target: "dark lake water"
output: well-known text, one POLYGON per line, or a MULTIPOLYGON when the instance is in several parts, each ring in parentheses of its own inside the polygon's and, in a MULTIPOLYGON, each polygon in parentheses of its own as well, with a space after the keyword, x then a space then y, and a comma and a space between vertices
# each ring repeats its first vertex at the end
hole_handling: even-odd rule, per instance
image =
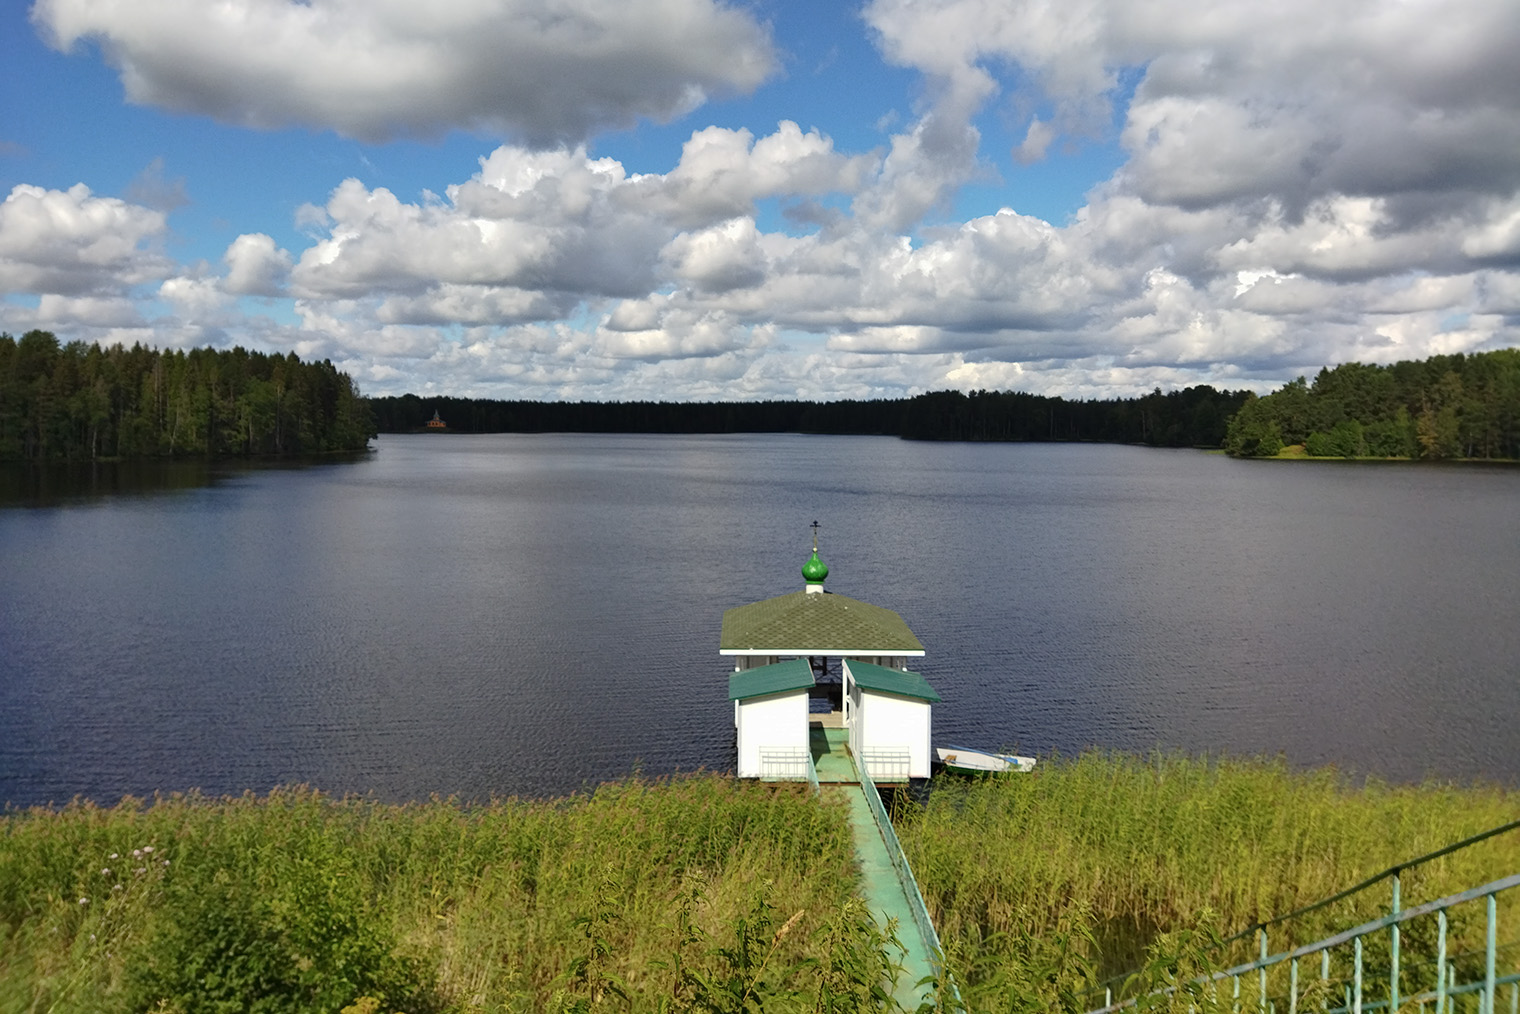
POLYGON ((36 505, 0 507, 0 801, 19 804, 200 788, 218 794, 296 782, 393 799, 560 793, 628 773, 731 768, 734 736, 717 633, 724 608, 799 589, 812 520, 820 521, 831 590, 898 610, 927 647, 919 668, 945 697, 934 713, 935 740, 1069 755, 1088 747, 1285 756, 1293 766, 1332 764, 1402 782, 1427 777, 1520 783, 1520 532, 1520 469, 1240 462, 1205 453, 1108 446, 922 444, 882 437, 383 436, 374 453, 349 464, 100 478, 81 496, 52 479, 36 505))

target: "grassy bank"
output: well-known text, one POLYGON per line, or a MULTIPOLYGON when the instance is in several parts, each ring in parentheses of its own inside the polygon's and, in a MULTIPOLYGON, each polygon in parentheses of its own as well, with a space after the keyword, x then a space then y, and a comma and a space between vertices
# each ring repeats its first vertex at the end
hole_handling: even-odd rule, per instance
MULTIPOLYGON (((976 1010, 1085 1009, 1086 991, 1109 976, 1141 966, 1153 944, 1176 950, 1215 931, 1224 936, 1328 896, 1396 864, 1520 817, 1520 793, 1497 788, 1351 783, 1331 770, 1303 773, 1268 761, 1208 761, 1175 756, 1131 757, 1095 753, 1042 766, 1037 775, 937 783, 926 806, 899 813, 899 833, 967 998, 976 1010)), ((1404 873, 1404 907, 1520 871, 1520 833, 1510 833, 1404 873)), ((1389 890, 1383 886, 1272 930, 1272 950, 1307 942, 1387 912, 1389 890)), ((1255 956, 1256 940, 1248 939, 1229 949, 1195 957, 1220 968, 1255 956)))
MULTIPOLYGON (((877 1011, 892 950, 855 900, 852 849, 845 813, 802 790, 709 777, 618 783, 563 801, 506 801, 468 809, 447 801, 402 806, 327 798, 303 789, 225 800, 190 798, 12 813, 0 819, 0 1011, 210 1012, 675 1011, 877 1011)), ((1094 755, 1044 764, 1036 775, 935 783, 926 806, 900 808, 898 827, 970 1010, 1054 1014, 1096 1006, 1090 990, 1108 976, 1161 956, 1143 985, 1183 971, 1223 967, 1254 953, 1254 941, 1212 951, 1209 940, 1332 894, 1385 868, 1520 816, 1520 793, 1500 788, 1353 784, 1332 772, 1292 772, 1279 763, 1094 755)), ((1405 907, 1520 870, 1520 834, 1510 833, 1404 874, 1405 907)), ((1272 931, 1274 952, 1383 913, 1389 898, 1383 886, 1272 931)), ((1405 942, 1408 974, 1417 976, 1428 943, 1412 930, 1405 942)), ((1455 922, 1455 954, 1482 926, 1455 922)))
POLYGON ((763 996, 769 1010, 868 1010, 881 977, 884 945, 852 898, 852 852, 845 817, 804 791, 700 777, 658 782, 632 781, 557 802, 508 801, 466 810, 448 802, 404 806, 334 800, 300 789, 226 800, 190 798, 12 813, 0 821, 0 1011, 337 1011, 356 1004, 357 1011, 739 1010, 763 996))

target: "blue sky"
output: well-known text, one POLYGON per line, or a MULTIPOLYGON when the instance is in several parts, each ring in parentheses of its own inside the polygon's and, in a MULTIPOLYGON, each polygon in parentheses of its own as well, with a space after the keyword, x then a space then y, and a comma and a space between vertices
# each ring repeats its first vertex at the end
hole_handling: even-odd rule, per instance
POLYGON ((935 388, 1011 388, 1078 397, 1123 395, 1200 383, 1261 389, 1344 360, 1389 361, 1520 344, 1520 7, 1481 0, 1200 5, 1169 0, 1092 0, 1054 5, 985 0, 880 0, 863 5, 685 0, 445 0, 426 6, 354 1, 42 0, 0 8, 0 195, 0 331, 48 328, 63 338, 179 347, 234 344, 332 359, 371 393, 431 392, 506 398, 670 399, 897 396, 935 388))

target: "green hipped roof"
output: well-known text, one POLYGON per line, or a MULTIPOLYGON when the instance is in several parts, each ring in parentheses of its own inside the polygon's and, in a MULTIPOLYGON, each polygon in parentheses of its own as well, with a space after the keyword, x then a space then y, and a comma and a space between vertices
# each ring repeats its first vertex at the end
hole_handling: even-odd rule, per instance
POLYGON ((846 664, 853 680, 864 689, 917 698, 932 702, 941 701, 941 697, 920 674, 910 671, 898 670, 859 661, 847 660, 846 664))
POLYGON ((804 590, 729 609, 723 615, 719 651, 764 654, 846 654, 923 653, 923 646, 896 612, 843 596, 824 593, 809 593, 804 590))
POLYGON ((804 659, 799 658, 730 674, 729 683, 729 700, 742 700, 790 690, 809 688, 816 684, 810 664, 804 659))

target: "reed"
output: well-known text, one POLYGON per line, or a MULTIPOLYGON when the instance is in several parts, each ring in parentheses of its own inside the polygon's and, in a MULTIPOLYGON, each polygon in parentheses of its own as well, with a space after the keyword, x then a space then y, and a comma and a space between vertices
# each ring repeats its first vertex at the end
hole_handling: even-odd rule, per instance
POLYGON ((87 803, 7 814, 0 823, 0 1011, 351 1011, 708 1010, 871 1009, 892 951, 853 896, 852 847, 844 814, 802 791, 700 776, 658 781, 634 779, 556 802, 505 800, 468 808, 447 800, 400 806, 362 799, 333 799, 303 787, 226 799, 178 796, 101 808, 87 803))
MULTIPOLYGON (((0 1011, 325 1011, 365 1014, 489 1011, 880 1011, 895 951, 854 896, 853 852, 845 813, 802 789, 700 776, 665 780, 633 779, 562 800, 392 805, 295 788, 219 800, 192 795, 14 812, 0 818, 0 1011)), ((1043 765, 1038 774, 935 783, 926 805, 900 804, 894 816, 969 1011, 1085 1011, 1106 976, 1145 965, 1131 992, 1244 960, 1255 942, 1220 948, 1217 937, 1326 896, 1385 868, 1515 818, 1520 794, 1500 787, 1355 783, 1331 771, 1295 772, 1279 762, 1094 754, 1043 765)), ((1511 833, 1411 870, 1402 879, 1405 906, 1520 870, 1520 834, 1511 833)), ((1273 931, 1273 951, 1384 913, 1389 899, 1381 887, 1273 931)), ((1160 1004, 1211 1014, 1218 997, 1193 995, 1160 1004)), ((1411 931, 1405 961, 1418 974, 1422 942, 1411 931)))
MULTIPOLYGON (((973 782, 950 779, 935 782, 925 806, 900 805, 894 819, 935 923, 973 1009, 1082 1010, 1094 1005, 1090 989, 1111 976, 1184 953, 1195 967, 1220 968, 1255 957, 1254 938, 1224 949, 1200 944, 1337 893, 1381 870, 1520 817, 1520 793, 1494 786, 1391 785, 1372 780, 1356 783, 1332 770, 1292 771, 1280 760, 1199 759, 1165 753, 1144 757, 1095 752, 1042 765, 1037 774, 1001 776, 973 782)), ((1401 892, 1406 907, 1520 871, 1520 833, 1510 833, 1404 873, 1401 892)), ((1388 912, 1389 892, 1385 885, 1272 930, 1272 950, 1308 942, 1388 912)))

